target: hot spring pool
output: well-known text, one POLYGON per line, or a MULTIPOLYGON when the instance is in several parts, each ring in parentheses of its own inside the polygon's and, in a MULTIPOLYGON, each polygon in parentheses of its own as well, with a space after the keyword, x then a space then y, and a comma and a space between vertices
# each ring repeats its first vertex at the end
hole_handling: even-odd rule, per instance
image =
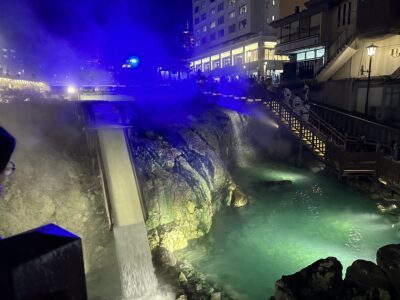
POLYGON ((226 289, 234 292, 241 299, 257 300, 266 299, 274 294, 274 284, 282 275, 294 273, 321 258, 335 255, 342 263, 345 270, 356 259, 370 260, 375 262, 376 252, 381 246, 392 243, 400 243, 400 224, 395 217, 384 215, 376 208, 376 204, 369 199, 369 195, 325 177, 283 165, 271 164, 237 170, 236 180, 250 197, 251 202, 249 206, 238 210, 230 209, 216 216, 212 230, 208 236, 200 240, 191 242, 189 247, 176 253, 178 258, 192 263, 195 268, 226 289), (262 180, 292 180, 294 185, 269 188, 262 184, 262 180))

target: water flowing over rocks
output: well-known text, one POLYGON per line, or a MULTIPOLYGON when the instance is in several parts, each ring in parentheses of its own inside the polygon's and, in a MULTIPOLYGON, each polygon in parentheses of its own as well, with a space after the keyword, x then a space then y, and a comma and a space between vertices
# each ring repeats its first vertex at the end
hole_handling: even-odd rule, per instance
MULTIPOLYGON (((230 163, 234 162, 237 156, 236 147, 238 138, 244 139, 237 130, 243 128, 244 124, 236 124, 236 122, 242 122, 243 118, 231 117, 238 113, 232 112, 226 113, 220 110, 214 110, 204 114, 198 119, 194 116, 189 116, 188 121, 166 125, 162 128, 148 129, 133 129, 130 133, 131 147, 137 170, 146 209, 148 216, 147 225, 151 247, 160 246, 171 251, 179 250, 187 246, 188 240, 201 237, 208 233, 211 227, 214 214, 223 207, 229 206, 240 207, 247 205, 247 198, 232 180, 227 169, 230 163)), ((241 140, 240 145, 245 142, 241 140)))
POLYGON ((400 299, 400 244, 396 245, 388 245, 379 249, 377 253, 377 264, 369 261, 357 260, 347 269, 345 279, 342 279, 342 265, 337 259, 332 257, 319 260, 311 265, 292 275, 284 276, 276 282, 275 300, 307 300, 326 299, 349 300, 395 300, 400 299))

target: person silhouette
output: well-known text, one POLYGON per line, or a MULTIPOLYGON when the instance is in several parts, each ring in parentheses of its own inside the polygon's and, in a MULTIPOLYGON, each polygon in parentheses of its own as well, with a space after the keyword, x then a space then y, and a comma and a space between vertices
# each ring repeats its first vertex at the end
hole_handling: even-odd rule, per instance
POLYGON ((4 188, 4 183, 7 177, 9 177, 15 170, 15 165, 10 159, 15 149, 16 142, 14 137, 6 130, 0 126, 0 197, 2 193, 4 188))

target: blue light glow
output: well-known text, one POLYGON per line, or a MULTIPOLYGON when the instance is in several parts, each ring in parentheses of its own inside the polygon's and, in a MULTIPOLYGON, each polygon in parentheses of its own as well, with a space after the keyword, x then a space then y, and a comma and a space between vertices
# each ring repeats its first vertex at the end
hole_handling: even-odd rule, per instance
POLYGON ((36 229, 35 231, 46 235, 53 235, 65 237, 74 238, 79 238, 79 237, 72 233, 54 224, 50 224, 46 225, 36 229))
POLYGON ((138 66, 140 63, 140 59, 138 57, 134 56, 132 56, 128 61, 129 66, 133 68, 139 67, 138 66))

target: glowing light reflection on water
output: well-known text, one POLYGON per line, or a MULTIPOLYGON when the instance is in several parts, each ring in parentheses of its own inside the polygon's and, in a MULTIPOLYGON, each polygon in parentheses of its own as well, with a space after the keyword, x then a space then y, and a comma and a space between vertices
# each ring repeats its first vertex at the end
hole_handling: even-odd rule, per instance
POLYGON ((192 243, 189 248, 176 253, 179 258, 193 263, 195 267, 220 284, 239 293, 241 299, 264 299, 274 294, 274 282, 285 274, 292 274, 307 266, 316 260, 330 256, 336 256, 342 263, 345 270, 355 259, 364 259, 374 261, 378 247, 391 243, 398 243, 399 227, 393 225, 398 223, 381 214, 368 195, 321 176, 280 165, 268 165, 263 167, 240 170, 236 179, 251 196, 252 201, 249 207, 239 210, 230 210, 216 218, 212 232, 205 238, 200 241, 192 243), (262 184, 262 180, 293 180, 293 185, 268 188, 262 184))

